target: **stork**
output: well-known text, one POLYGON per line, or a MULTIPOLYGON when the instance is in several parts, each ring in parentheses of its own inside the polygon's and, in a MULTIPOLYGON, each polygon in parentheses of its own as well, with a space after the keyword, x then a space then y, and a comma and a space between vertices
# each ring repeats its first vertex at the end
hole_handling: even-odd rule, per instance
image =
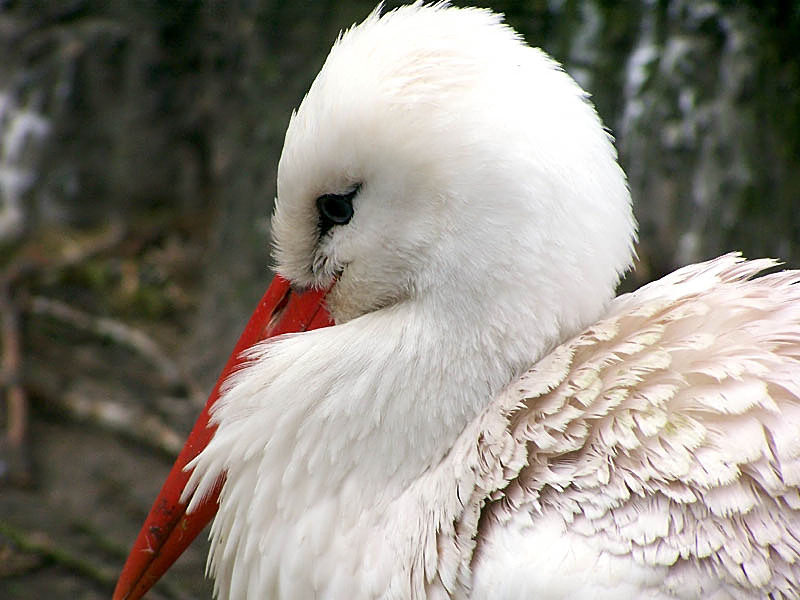
POLYGON ((798 598, 800 577, 800 271, 758 274, 776 264, 769 260, 746 261, 734 253, 686 267, 631 294, 613 297, 620 278, 632 265, 636 230, 628 187, 611 141, 584 91, 546 54, 528 46, 496 13, 417 3, 380 15, 378 10, 339 38, 289 125, 279 166, 273 228, 277 276, 242 336, 137 540, 118 584, 114 598, 140 598, 215 513, 208 566, 218 599, 456 598, 649 599, 798 598))

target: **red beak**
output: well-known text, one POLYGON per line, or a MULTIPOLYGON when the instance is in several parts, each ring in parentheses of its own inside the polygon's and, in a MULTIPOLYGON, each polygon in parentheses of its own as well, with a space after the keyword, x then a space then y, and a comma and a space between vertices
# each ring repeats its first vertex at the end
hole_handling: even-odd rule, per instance
POLYGON ((140 598, 151 588, 217 513, 219 492, 223 482, 221 477, 214 490, 191 514, 186 514, 186 505, 178 500, 191 474, 183 468, 200 453, 213 436, 214 428, 209 426, 209 410, 218 398, 221 384, 243 363, 242 352, 255 344, 268 338, 286 333, 303 331, 333 325, 332 320, 324 305, 325 290, 312 290, 299 295, 293 292, 287 280, 276 276, 246 326, 212 391, 207 402, 150 511, 130 552, 113 594, 113 600, 135 600, 140 598))

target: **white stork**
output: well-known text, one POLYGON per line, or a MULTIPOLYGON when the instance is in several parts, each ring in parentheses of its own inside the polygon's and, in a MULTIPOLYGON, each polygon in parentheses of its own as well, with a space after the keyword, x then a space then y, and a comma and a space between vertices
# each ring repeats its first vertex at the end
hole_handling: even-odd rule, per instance
POLYGON ((341 36, 288 127, 280 165, 273 227, 278 277, 242 338, 189 441, 140 535, 116 592, 118 599, 140 597, 214 513, 209 567, 219 599, 513 598, 530 599, 800 598, 800 271, 787 271, 753 278, 773 261, 744 261, 735 254, 687 267, 633 293, 614 298, 615 285, 632 263, 636 233, 629 192, 610 139, 585 93, 550 57, 532 48, 490 11, 413 4, 379 16, 376 12, 341 36), (336 325, 270 339, 275 334, 329 325, 336 325))

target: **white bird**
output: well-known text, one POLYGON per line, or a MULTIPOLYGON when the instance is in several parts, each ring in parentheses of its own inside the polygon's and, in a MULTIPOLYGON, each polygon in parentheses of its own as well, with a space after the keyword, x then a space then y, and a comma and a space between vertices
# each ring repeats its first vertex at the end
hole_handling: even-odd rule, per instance
MULTIPOLYGON (((694 599, 800 598, 800 271, 784 271, 755 278, 774 261, 745 261, 735 254, 687 267, 633 293, 614 298, 615 285, 632 263, 635 228, 629 192, 611 140, 584 92, 550 57, 528 46, 491 11, 415 3, 380 16, 376 12, 340 37, 288 127, 280 164, 273 228, 278 273, 296 288, 321 290, 336 326, 271 339, 248 348, 243 366, 225 380, 219 400, 212 396, 206 448, 193 446, 176 468, 182 528, 198 513, 218 511, 212 527, 209 565, 218 598, 381 598, 694 599)), ((149 558, 161 556, 164 530, 146 524, 143 534, 149 558)), ((263 309, 277 320, 283 298, 263 309)), ((120 581, 117 598, 138 586, 134 583, 120 581)), ((312 327, 325 323, 314 308, 312 327)))

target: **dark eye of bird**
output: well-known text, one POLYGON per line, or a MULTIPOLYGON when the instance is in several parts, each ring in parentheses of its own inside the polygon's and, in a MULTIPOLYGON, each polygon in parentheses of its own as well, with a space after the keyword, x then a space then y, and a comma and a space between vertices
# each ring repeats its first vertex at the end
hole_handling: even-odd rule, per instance
POLYGON ((319 213, 319 223, 320 237, 324 236, 334 225, 343 225, 348 223, 351 219, 354 213, 352 201, 360 189, 360 183, 349 192, 342 194, 325 194, 317 198, 316 201, 319 213))

